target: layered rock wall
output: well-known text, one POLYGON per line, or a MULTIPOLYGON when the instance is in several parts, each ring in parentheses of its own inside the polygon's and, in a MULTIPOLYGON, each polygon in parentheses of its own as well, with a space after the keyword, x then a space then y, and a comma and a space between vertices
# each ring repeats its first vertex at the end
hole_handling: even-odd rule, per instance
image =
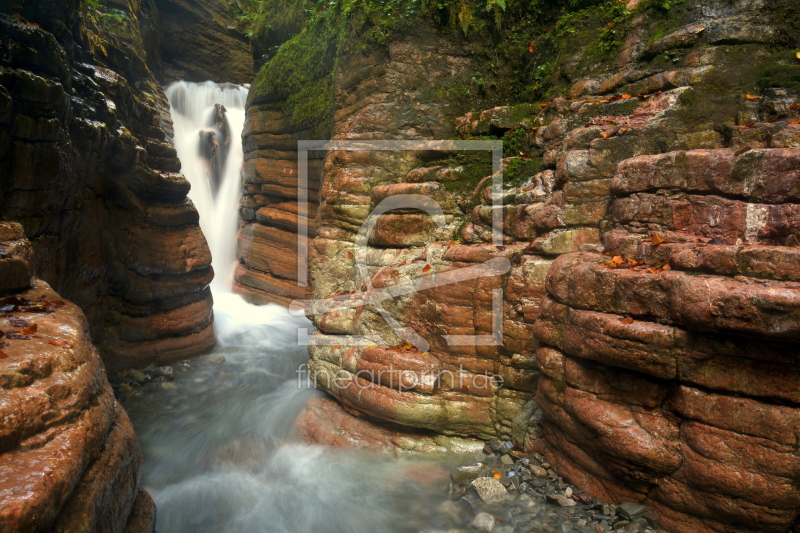
POLYGON ((115 399, 97 350, 91 343, 86 319, 78 307, 62 300, 45 282, 32 278, 32 256, 30 243, 25 240, 21 226, 15 223, 0 223, 0 278, 6 283, 0 296, 0 391, 0 532, 51 531, 57 532, 92 531, 147 533, 154 531, 155 505, 146 491, 139 486, 141 453, 127 414, 115 399), (12 286, 7 280, 17 280, 12 286))
MULTIPOLYGON (((524 448, 542 450, 558 472, 585 491, 605 499, 641 501, 656 511, 668 531, 789 531, 798 514, 797 443, 794 438, 798 382, 797 218, 800 111, 795 53, 781 47, 780 2, 685 2, 666 15, 662 6, 607 5, 609 20, 597 20, 597 43, 582 43, 587 27, 553 29, 564 40, 551 60, 562 96, 540 103, 495 108, 458 117, 439 92, 425 92, 455 71, 471 68, 473 58, 440 36, 409 35, 389 43, 387 55, 353 54, 339 60, 332 131, 336 140, 441 139, 503 138, 504 190, 492 190, 490 159, 458 151, 365 152, 338 150, 325 155, 315 238, 310 244, 312 298, 327 300, 307 307, 318 329, 310 348, 312 377, 351 413, 388 427, 380 434, 363 419, 352 423, 329 403, 314 405, 302 419, 304 435, 330 443, 370 441, 401 448, 403 426, 417 439, 427 431, 459 436, 512 438, 524 448), (409 194, 432 200, 442 210, 434 218, 408 205, 379 216, 364 247, 355 240, 371 210, 385 200, 409 194), (489 336, 502 325, 501 344, 451 344, 452 335, 489 336), (505 265, 503 274, 454 279, 455 273, 488 264, 505 265), (502 217, 502 242, 493 242, 493 214, 502 217), (493 294, 501 288, 498 312, 493 312, 493 294)), ((285 302, 292 294, 243 280, 258 269, 264 280, 292 280, 293 261, 268 253, 277 237, 252 238, 259 225, 278 229, 295 207, 288 192, 279 211, 265 210, 254 189, 245 204, 239 289, 255 298, 285 302)), ((271 163, 279 141, 304 138, 279 120, 267 125, 262 110, 248 119, 265 136, 250 133, 252 168, 267 164, 257 184, 264 190, 295 185, 296 169, 271 163)), ((588 11, 575 18, 585 25, 594 15, 588 11)))
POLYGON ((170 142, 171 126, 166 98, 150 69, 146 42, 158 17, 152 2, 130 3, 94 10, 77 1, 25 2, 14 7, 4 2, 0 36, 4 53, 0 59, 0 150, 4 163, 0 169, 3 193, 0 210, 5 218, 22 222, 35 249, 37 273, 85 311, 95 340, 110 369, 140 366, 183 358, 209 349, 214 342, 209 284, 213 275, 209 250, 198 224, 198 213, 186 196, 190 185, 180 173, 180 163, 170 142))

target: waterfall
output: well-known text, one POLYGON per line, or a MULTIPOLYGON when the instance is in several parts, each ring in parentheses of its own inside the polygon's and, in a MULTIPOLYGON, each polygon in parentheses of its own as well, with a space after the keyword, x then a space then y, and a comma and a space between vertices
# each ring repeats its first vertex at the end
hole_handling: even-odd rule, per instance
POLYGON ((200 225, 207 239, 211 251, 215 276, 212 289, 216 296, 230 291, 233 281, 233 269, 236 259, 236 236, 238 228, 238 205, 241 189, 241 172, 243 161, 241 134, 244 124, 247 89, 233 84, 219 84, 212 82, 196 83, 179 81, 167 86, 166 93, 174 126, 174 140, 177 153, 182 163, 182 172, 192 185, 189 195, 200 213, 200 225))

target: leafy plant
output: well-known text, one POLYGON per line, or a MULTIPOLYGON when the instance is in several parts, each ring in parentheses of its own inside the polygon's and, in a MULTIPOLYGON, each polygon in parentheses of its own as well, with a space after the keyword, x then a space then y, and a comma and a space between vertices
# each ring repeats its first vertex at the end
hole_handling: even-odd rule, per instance
POLYGON ((101 27, 105 29, 116 33, 120 33, 124 31, 126 27, 126 23, 129 21, 129 17, 127 13, 119 9, 111 8, 106 9, 101 7, 98 17, 98 21, 101 27))

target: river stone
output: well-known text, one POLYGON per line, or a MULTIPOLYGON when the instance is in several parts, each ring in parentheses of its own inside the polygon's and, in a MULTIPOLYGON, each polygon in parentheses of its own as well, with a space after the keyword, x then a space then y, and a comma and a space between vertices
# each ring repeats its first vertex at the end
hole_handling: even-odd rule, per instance
POLYGON ((529 468, 531 473, 535 476, 539 478, 546 478, 548 474, 546 470, 543 468, 539 466, 535 465, 530 465, 529 468))
POLYGON ((618 513, 624 518, 630 521, 646 512, 646 510, 644 506, 640 504, 631 502, 622 502, 617 509, 618 513))
MULTIPOLYGON (((484 512, 477 514, 471 523, 471 526, 480 531, 491 532, 495 523, 495 518, 491 514, 484 512)), ((490 478, 484 478, 487 479, 492 479, 490 478)))
POLYGON ((150 379, 148 375, 140 371, 135 369, 131 369, 128 374, 138 383, 142 384, 147 383, 150 379))
POLYGON ((480 465, 456 467, 451 470, 451 478, 453 482, 457 484, 477 478, 483 470, 482 464, 480 465))
POLYGON ((472 485, 480 497, 485 503, 490 504, 504 502, 508 495, 507 491, 500 481, 491 477, 486 477, 474 480, 472 485))
POLYGON ((557 503, 563 507, 571 507, 577 505, 576 501, 563 495, 559 494, 549 495, 547 498, 557 503))

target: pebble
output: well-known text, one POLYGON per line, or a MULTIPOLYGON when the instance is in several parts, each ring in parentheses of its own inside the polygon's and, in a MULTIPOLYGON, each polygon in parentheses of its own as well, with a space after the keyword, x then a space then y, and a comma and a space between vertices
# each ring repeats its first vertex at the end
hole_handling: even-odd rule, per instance
POLYGON ((128 371, 128 375, 137 383, 142 384, 146 383, 151 379, 148 375, 141 371, 136 369, 132 369, 128 371))
POLYGON ((163 366, 165 367, 160 367, 156 368, 154 372, 158 375, 165 378, 170 379, 174 379, 174 371, 172 367, 168 366, 163 366))
POLYGON ((459 484, 460 483, 478 478, 480 474, 484 471, 483 465, 479 463, 479 465, 471 466, 465 466, 453 468, 451 471, 451 480, 455 483, 459 484))
POLYGON ((488 504, 500 503, 506 500, 508 493, 506 489, 500 481, 492 477, 486 477, 482 478, 478 478, 472 482, 472 486, 483 501, 488 504))
POLYGON ((529 469, 533 475, 539 478, 546 478, 548 475, 547 471, 543 468, 539 466, 535 465, 530 465, 529 469))
POLYGON ((482 512, 477 514, 470 525, 480 531, 491 532, 494 527, 495 523, 495 517, 490 514, 485 512, 482 512))
POLYGON ((563 507, 570 507, 578 505, 576 501, 563 495, 559 494, 555 494, 547 497, 551 500, 554 501, 563 507))
POLYGON ((637 503, 629 502, 623 502, 618 505, 617 510, 622 517, 628 520, 631 520, 645 513, 647 509, 642 505, 637 503))
POLYGON ((227 359, 223 356, 219 355, 215 356, 213 356, 209 358, 209 362, 213 363, 214 364, 220 364, 224 363, 227 359))

